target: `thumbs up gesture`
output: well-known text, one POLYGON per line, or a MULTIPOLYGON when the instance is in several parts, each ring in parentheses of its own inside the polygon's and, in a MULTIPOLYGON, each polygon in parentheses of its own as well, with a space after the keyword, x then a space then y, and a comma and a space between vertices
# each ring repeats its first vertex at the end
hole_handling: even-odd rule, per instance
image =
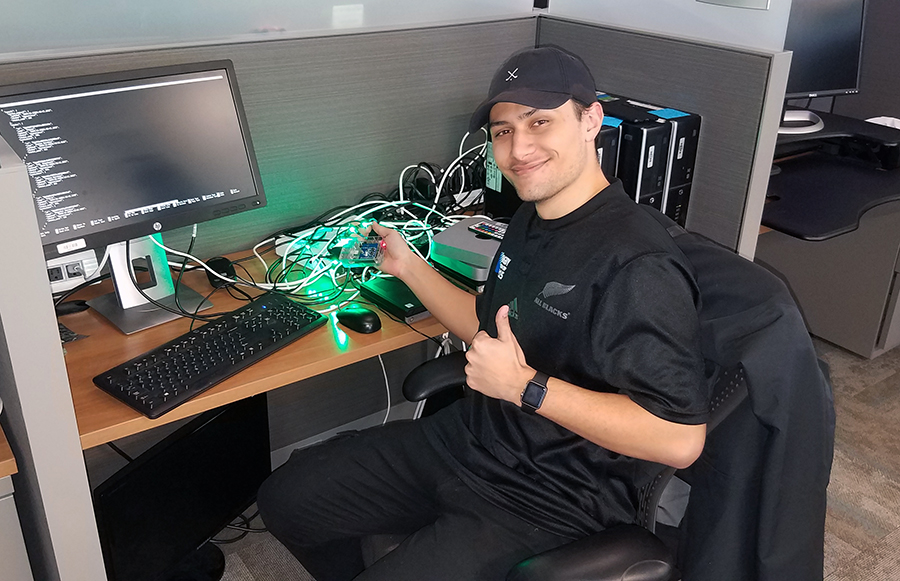
POLYGON ((502 306, 496 314, 497 339, 493 338, 484 331, 480 331, 474 338, 466 355, 468 363, 465 369, 469 387, 490 397, 506 400, 518 405, 523 388, 534 375, 536 371, 527 365, 524 354, 509 324, 509 306, 502 306))

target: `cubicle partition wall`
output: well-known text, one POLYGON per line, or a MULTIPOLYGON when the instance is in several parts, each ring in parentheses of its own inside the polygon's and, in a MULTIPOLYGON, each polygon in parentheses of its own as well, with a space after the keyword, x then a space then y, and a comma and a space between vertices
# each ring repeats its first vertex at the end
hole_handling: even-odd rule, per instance
MULTIPOLYGON (((0 63, 0 83, 7 84, 80 74, 227 58, 234 62, 269 204, 262 209, 200 225, 195 253, 203 258, 249 247, 271 232, 298 223, 336 205, 352 203, 371 191, 390 191, 404 166, 421 161, 445 164, 455 157, 473 107, 484 97, 493 72, 509 53, 537 42, 558 44, 581 53, 594 71, 601 88, 702 114, 703 128, 687 226, 752 256, 765 188, 777 124, 777 110, 787 73, 787 55, 716 46, 556 18, 528 16, 493 21, 315 37, 301 37, 51 57, 20 62, 0 63)), ((36 576, 43 579, 80 579, 103 568, 93 525, 71 526, 71 515, 89 514, 91 498, 82 482, 84 473, 71 402, 60 395, 68 392, 64 360, 57 339, 45 269, 38 263, 24 276, 14 275, 15 289, 0 295, 0 313, 6 345, 15 345, 27 334, 29 349, 8 349, 9 358, 0 357, 0 366, 40 369, 42 373, 1 375, 16 379, 16 385, 0 385, 3 401, 24 400, 6 411, 20 415, 9 422, 15 433, 9 434, 20 468, 16 489, 24 491, 23 519, 36 576), (36 401, 54 402, 39 411, 36 401)), ((304 439, 379 410, 383 385, 372 382, 375 373, 364 363, 273 392, 278 404, 272 424, 274 446, 304 439), (320 411, 340 401, 371 401, 327 414, 320 411)), ((0 235, 7 251, 7 273, 15 268, 12 252, 28 245, 32 258, 40 253, 34 222, 5 215, 0 235)), ((173 247, 185 247, 189 232, 185 229, 165 236, 173 247)), ((388 369, 392 383, 399 383, 399 371, 388 369)), ((399 369, 408 363, 400 356, 394 362, 399 369)))
POLYGON ((574 51, 586 60, 600 89, 646 102, 696 113, 702 116, 702 126, 686 227, 751 257, 753 253, 776 135, 788 65, 787 55, 766 53, 748 49, 710 46, 692 40, 671 38, 552 18, 543 18, 540 23, 539 39, 542 44, 556 44, 574 51), (757 158, 767 160, 761 168, 762 174, 753 175, 757 158), (777 100, 769 97, 773 90, 777 100))

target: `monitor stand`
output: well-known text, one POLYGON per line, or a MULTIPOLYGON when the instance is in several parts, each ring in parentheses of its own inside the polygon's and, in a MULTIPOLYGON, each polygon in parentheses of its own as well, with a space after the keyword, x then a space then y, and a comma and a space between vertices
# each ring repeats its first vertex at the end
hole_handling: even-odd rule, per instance
POLYGON ((782 121, 783 125, 778 128, 778 134, 786 135, 807 134, 815 133, 824 129, 825 125, 821 117, 811 110, 789 110, 785 111, 782 121), (793 125, 785 125, 788 123, 793 123, 793 125))
MULTIPOLYGON (((174 286, 165 251, 152 240, 150 235, 136 239, 111 245, 109 251, 110 270, 116 291, 88 301, 89 305, 127 335, 179 318, 179 310, 194 313, 213 307, 211 303, 202 296, 184 285, 179 286, 176 300, 174 286), (177 312, 172 312, 149 302, 133 284, 133 264, 138 261, 145 263, 151 280, 139 284, 145 295, 177 312)), ((161 242, 159 234, 153 234, 161 242)))

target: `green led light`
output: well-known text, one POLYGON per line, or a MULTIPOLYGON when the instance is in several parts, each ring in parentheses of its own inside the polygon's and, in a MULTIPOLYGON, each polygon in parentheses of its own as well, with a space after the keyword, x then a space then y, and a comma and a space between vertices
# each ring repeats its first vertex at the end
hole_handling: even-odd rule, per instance
MULTIPOLYGON (((349 348, 349 336, 339 328, 337 318, 337 310, 331 312, 330 316, 332 329, 336 344, 340 350, 345 351, 349 348)), ((336 308, 333 304, 330 308, 336 308)))

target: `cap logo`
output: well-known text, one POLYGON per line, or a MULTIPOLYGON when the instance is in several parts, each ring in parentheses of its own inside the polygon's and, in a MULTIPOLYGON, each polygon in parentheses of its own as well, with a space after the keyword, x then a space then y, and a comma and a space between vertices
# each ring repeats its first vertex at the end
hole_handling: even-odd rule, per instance
POLYGON ((509 82, 513 80, 518 78, 517 74, 518 72, 518 68, 517 68, 512 71, 507 71, 508 75, 505 82, 509 82))

